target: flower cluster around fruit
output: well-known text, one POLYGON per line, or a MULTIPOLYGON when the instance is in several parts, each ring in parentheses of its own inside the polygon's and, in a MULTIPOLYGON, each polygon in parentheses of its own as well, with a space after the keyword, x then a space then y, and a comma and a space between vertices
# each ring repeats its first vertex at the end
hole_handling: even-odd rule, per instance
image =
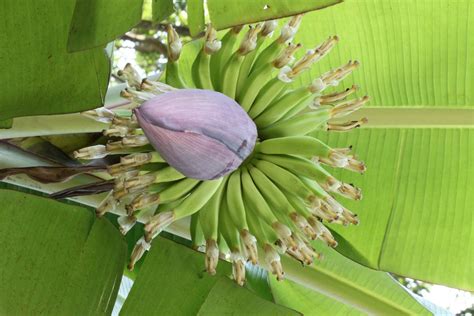
POLYGON ((168 59, 165 82, 142 79, 129 64, 118 75, 129 83, 122 96, 131 100, 129 107, 118 111, 101 108, 83 113, 93 118, 111 124, 103 133, 111 139, 107 144, 88 147, 75 152, 75 157, 81 159, 95 159, 110 155, 121 155, 120 163, 108 166, 108 173, 116 183, 96 212, 100 216, 124 207, 126 211, 118 220, 124 235, 139 220, 145 223, 143 237, 136 243, 129 266, 130 270, 150 247, 154 238, 172 222, 191 215, 191 236, 196 247, 202 247, 206 254, 205 267, 210 274, 215 273, 220 254, 233 262, 233 277, 239 285, 245 282, 245 262, 261 263, 281 280, 284 274, 279 255, 287 254, 305 264, 311 264, 318 256, 311 244, 311 240, 320 239, 332 247, 338 245, 325 223, 358 224, 357 216, 340 204, 334 197, 344 197, 357 200, 361 198, 360 189, 334 178, 324 166, 343 168, 362 173, 366 168, 351 152, 351 148, 331 148, 313 136, 315 131, 347 131, 364 123, 365 119, 338 124, 329 120, 352 113, 368 101, 368 97, 346 99, 358 89, 353 86, 342 91, 324 94, 326 88, 336 86, 360 64, 356 61, 351 61, 316 78, 306 86, 295 87, 291 84, 295 78, 329 53, 338 41, 336 36, 330 37, 295 61, 293 54, 302 46, 291 42, 303 17, 299 15, 292 18, 282 27, 278 36, 270 40, 278 24, 274 20, 250 26, 244 35, 240 36, 243 26, 231 28, 219 41, 216 31, 209 25, 192 67, 192 82, 187 82, 180 71, 179 60, 182 49, 181 41, 171 26, 168 30, 168 59))

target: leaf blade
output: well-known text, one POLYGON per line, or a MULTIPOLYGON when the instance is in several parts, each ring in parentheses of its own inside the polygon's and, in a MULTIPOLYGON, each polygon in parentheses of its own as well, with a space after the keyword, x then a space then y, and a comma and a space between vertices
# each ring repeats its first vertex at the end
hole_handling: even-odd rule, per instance
POLYGON ((65 313, 104 313, 112 309, 118 289, 117 280, 121 275, 125 253, 125 245, 118 231, 106 220, 96 220, 92 214, 80 207, 68 205, 23 193, 1 189, 0 200, 3 206, 0 212, 1 221, 0 228, 0 244, 7 255, 0 258, 2 269, 0 273, 0 308, 2 314, 33 314, 44 313, 48 314, 65 313))
POLYGON ((295 0, 252 0, 230 1, 208 0, 208 7, 211 21, 216 29, 223 29, 238 25, 250 23, 277 18, 290 16, 309 11, 320 9, 342 2, 342 0, 319 0, 315 1, 295 0))

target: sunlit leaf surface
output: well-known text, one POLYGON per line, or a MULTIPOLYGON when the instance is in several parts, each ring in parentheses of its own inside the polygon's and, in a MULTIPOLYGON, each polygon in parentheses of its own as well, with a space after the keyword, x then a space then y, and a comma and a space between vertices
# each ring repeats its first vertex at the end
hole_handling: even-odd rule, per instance
POLYGON ((451 1, 447 0, 424 0, 416 1, 404 0, 390 1, 368 0, 347 0, 342 3, 325 9, 308 13, 303 20, 295 41, 300 41, 306 47, 321 41, 331 35, 339 35, 340 41, 335 50, 310 71, 301 77, 306 80, 352 59, 358 59, 362 65, 347 81, 348 86, 354 82, 360 85, 362 90, 373 98, 369 106, 376 106, 456 108, 471 107, 474 103, 474 58, 474 37, 472 36, 474 7, 470 0, 451 1))

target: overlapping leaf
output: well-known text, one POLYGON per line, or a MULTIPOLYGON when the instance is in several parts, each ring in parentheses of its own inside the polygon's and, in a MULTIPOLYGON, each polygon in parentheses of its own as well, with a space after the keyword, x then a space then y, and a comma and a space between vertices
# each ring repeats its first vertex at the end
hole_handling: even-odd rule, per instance
POLYGON ((196 315, 225 314, 232 313, 238 315, 244 315, 252 312, 268 315, 297 315, 297 313, 288 309, 271 303, 234 284, 228 279, 231 269, 230 264, 221 262, 216 276, 209 276, 204 270, 204 258, 202 254, 163 238, 158 238, 154 243, 153 247, 147 256, 128 298, 125 303, 121 312, 122 315, 149 315, 157 313, 175 315, 196 315), (246 306, 241 305, 244 300, 246 306))
POLYGON ((17 1, 7 0, 0 3, 0 11, 2 15, 2 30, 0 34, 0 60, 3 67, 0 77, 0 84, 2 91, 0 98, 0 120, 21 116, 60 113, 76 112, 100 106, 103 102, 109 77, 109 61, 102 47, 71 54, 67 53, 67 44, 70 23, 74 12, 75 1, 71 0, 39 1, 17 1))
POLYGON ((24 314, 105 314, 111 312, 119 286, 126 252, 125 244, 119 232, 107 220, 96 220, 91 212, 80 207, 68 205, 51 200, 13 191, 0 189, 0 200, 2 207, 0 211, 0 246, 4 254, 0 258, 0 313, 12 315, 24 314))
POLYGON ((143 0, 118 0, 113 1, 103 0, 77 0, 74 11, 68 41, 68 50, 73 52, 104 45, 112 41, 117 37, 126 32, 141 21, 143 0))
POLYGON ((311 1, 303 0, 248 0, 232 1, 208 0, 208 5, 210 18, 214 26, 218 29, 228 28, 237 25, 246 24, 266 20, 279 18, 294 15, 308 11, 320 9, 342 2, 342 0, 315 0, 311 1))
POLYGON ((474 143, 474 129, 425 129, 407 128, 403 129, 362 129, 349 133, 320 133, 318 137, 336 147, 353 145, 360 157, 366 161, 369 168, 363 176, 334 170, 334 174, 363 188, 364 198, 359 202, 345 201, 345 204, 359 215, 361 223, 358 227, 346 228, 333 227, 348 243, 341 242, 337 250, 353 259, 369 266, 414 278, 469 290, 473 290, 473 272, 474 250, 467 246, 474 242, 474 222, 472 217, 474 168, 471 162, 474 143))

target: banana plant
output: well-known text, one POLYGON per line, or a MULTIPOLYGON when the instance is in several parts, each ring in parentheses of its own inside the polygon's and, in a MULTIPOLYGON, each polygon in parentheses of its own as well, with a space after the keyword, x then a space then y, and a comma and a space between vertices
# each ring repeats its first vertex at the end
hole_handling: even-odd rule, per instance
MULTIPOLYGON (((160 313, 177 314, 425 314, 444 312, 401 287, 387 272, 473 291, 472 250, 463 246, 474 243, 471 213, 474 170, 470 164, 473 118, 469 85, 474 76, 468 57, 474 46, 467 32, 471 25, 468 0, 451 5, 444 0, 435 8, 431 2, 330 0, 312 1, 207 1, 208 18, 202 1, 188 1, 189 28, 196 39, 184 44, 170 24, 166 30, 168 38, 166 73, 161 78, 142 78, 130 64, 115 75, 126 83, 106 89, 110 54, 103 46, 141 21, 143 4, 156 22, 171 15, 172 1, 124 1, 120 5, 104 1, 51 1, 47 4, 5 2, 6 12, 24 12, 41 26, 39 34, 30 35, 31 23, 21 29, 31 40, 0 51, 9 58, 12 76, 1 75, 6 91, 0 99, 2 127, 10 127, 0 131, 1 202, 0 241, 4 253, 0 275, 0 312, 7 314, 59 313, 114 314, 160 313), (127 298, 119 293, 121 278, 135 280, 127 298), (26 45, 39 45, 40 49, 23 64, 26 45), (56 19, 55 27, 62 41, 54 41, 48 36, 56 19), (431 35, 447 34, 453 23, 457 26, 457 37, 431 35), (34 10, 44 10, 51 20, 41 20, 34 10), (34 72, 20 71, 36 64, 34 72)), ((14 15, 6 17, 5 43, 17 28, 14 15)))

